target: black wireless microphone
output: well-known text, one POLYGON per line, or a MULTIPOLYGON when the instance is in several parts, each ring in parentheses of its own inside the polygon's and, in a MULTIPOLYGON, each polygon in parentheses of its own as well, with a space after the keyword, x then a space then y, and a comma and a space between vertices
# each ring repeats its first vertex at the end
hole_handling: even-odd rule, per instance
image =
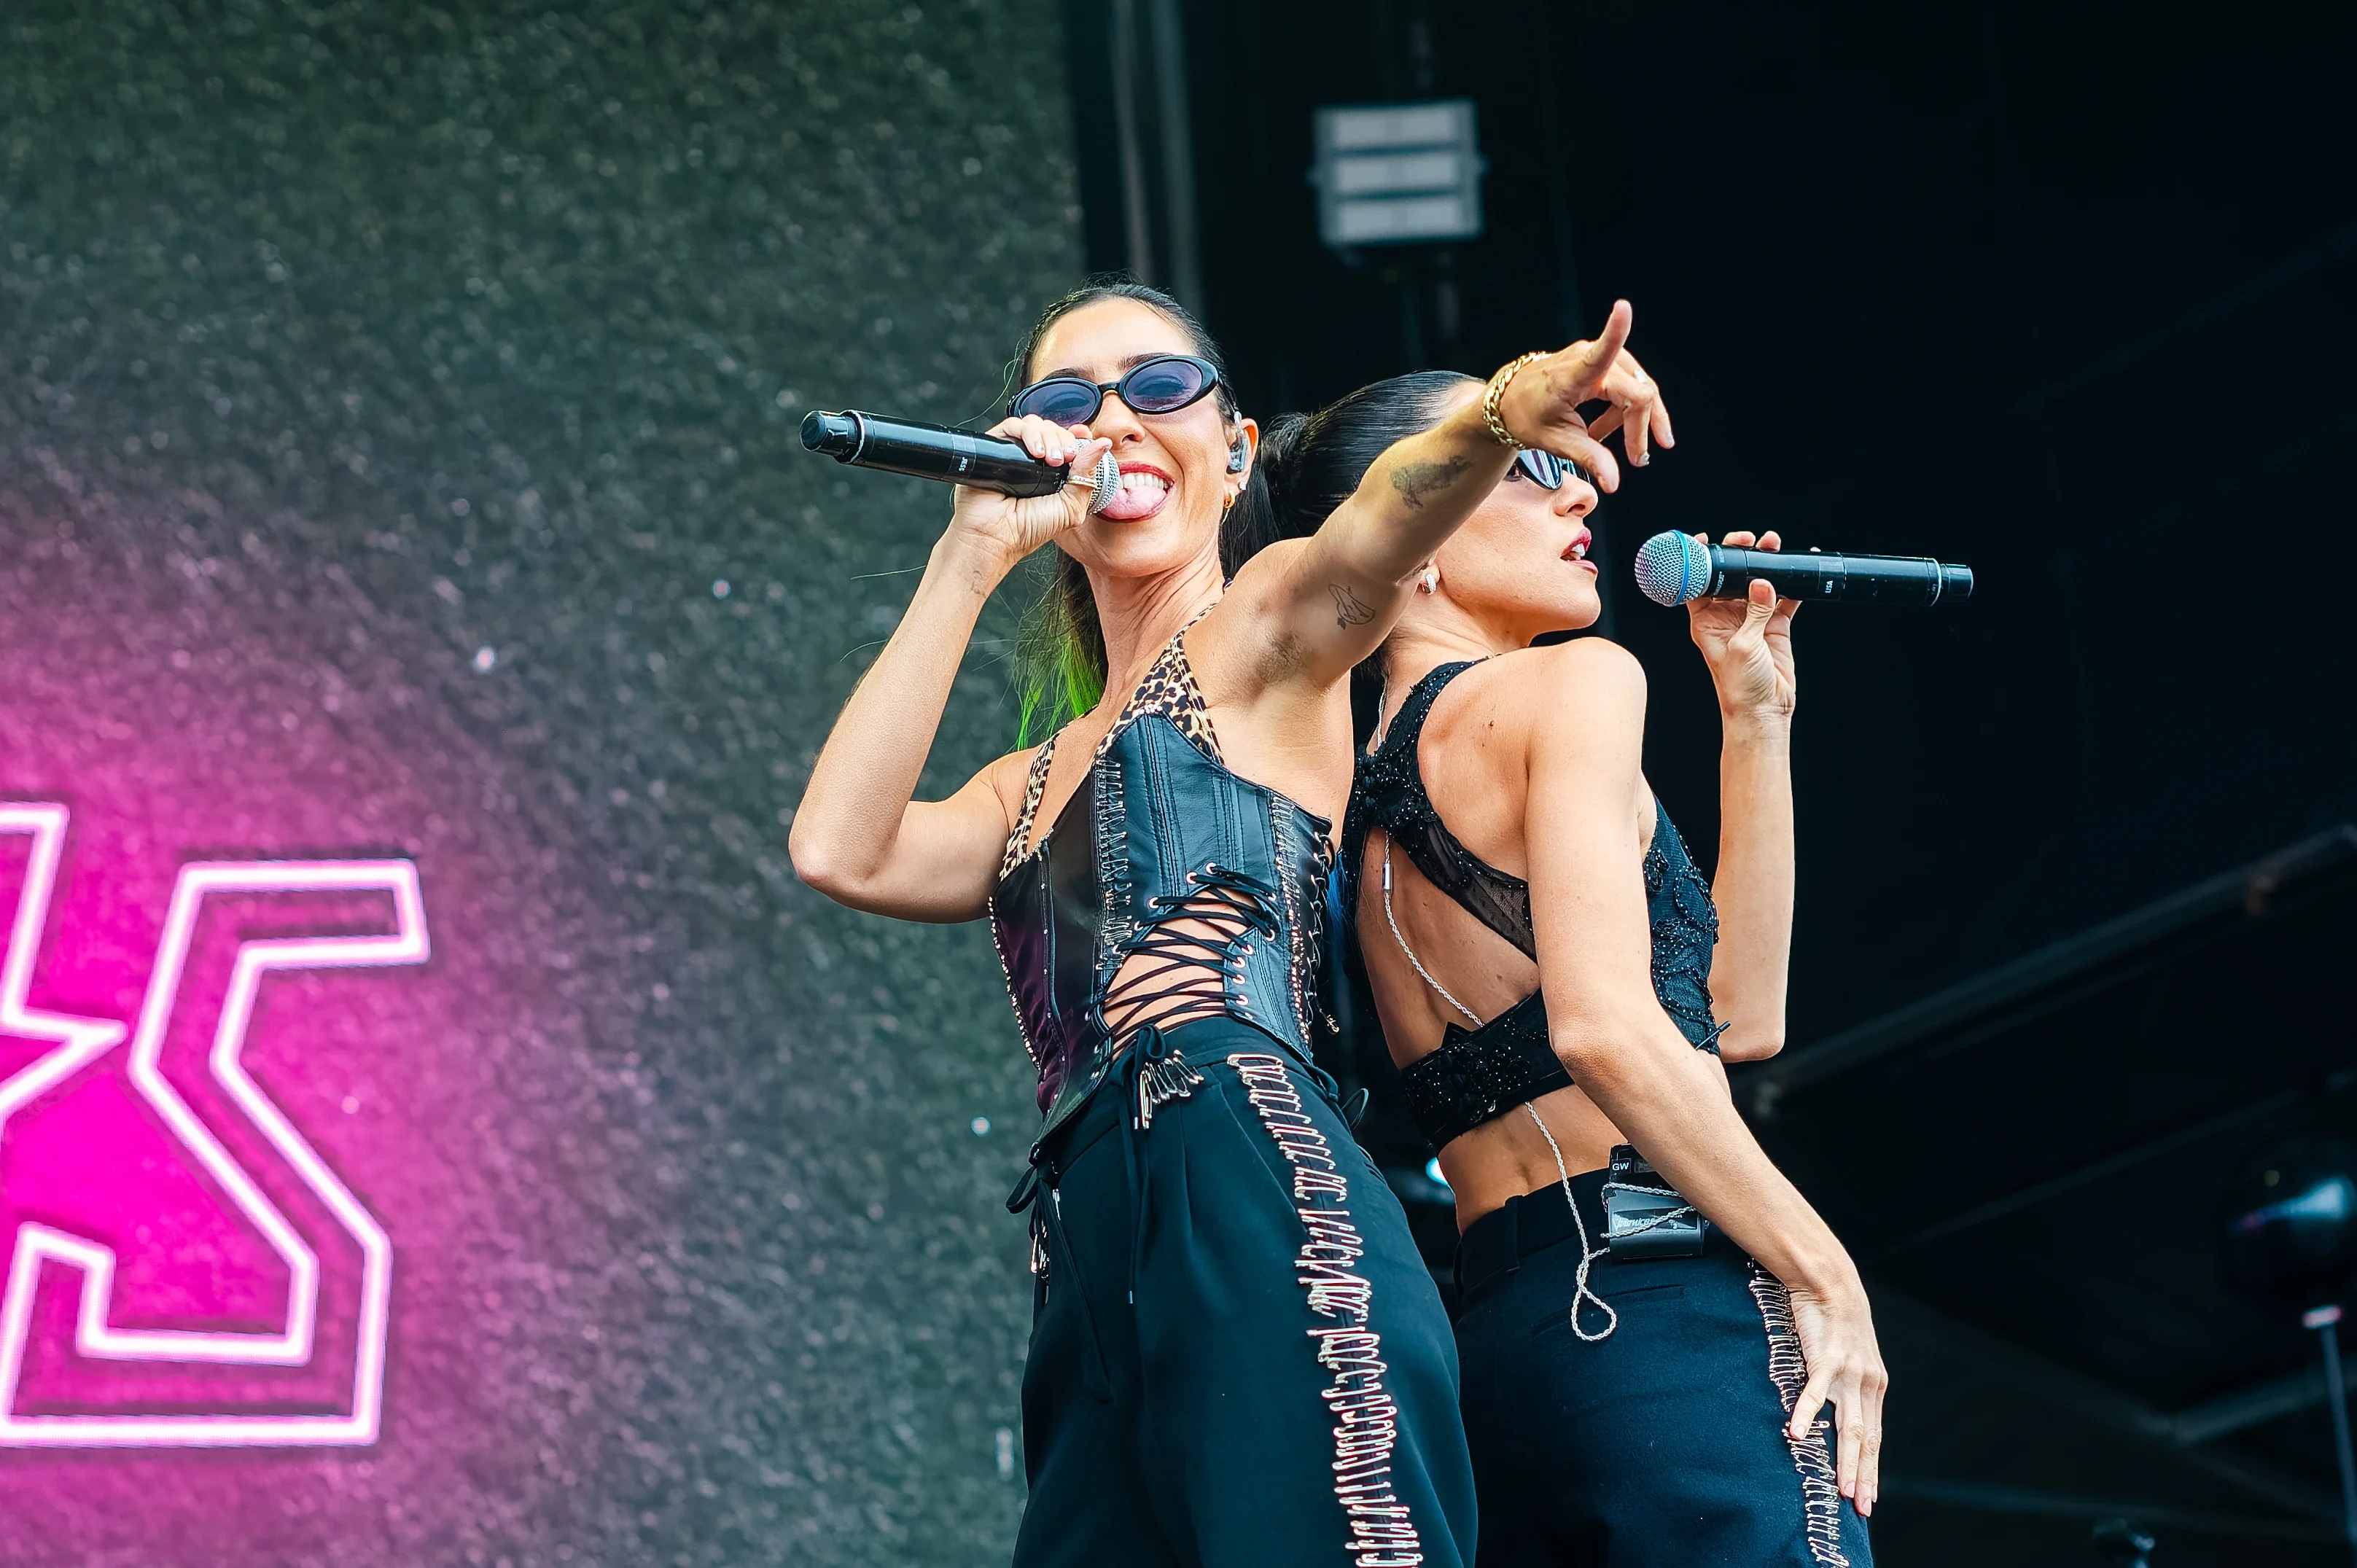
MULTIPOLYGON (((812 411, 802 424, 802 441, 806 449, 829 455, 842 464, 988 489, 1017 498, 1042 496, 1060 491, 1072 478, 1071 467, 1042 463, 1017 442, 932 424, 888 418, 853 410, 838 412, 812 411)), ((1120 467, 1109 451, 1096 463, 1092 475, 1095 489, 1089 510, 1101 511, 1120 492, 1120 467)))
POLYGON ((1702 598, 1745 598, 1753 579, 1768 578, 1781 596, 1803 601, 1836 601, 1927 607, 1964 601, 1975 586, 1972 569, 1930 559, 1802 552, 1786 553, 1704 543, 1674 530, 1652 536, 1639 550, 1634 565, 1638 585, 1646 596, 1668 607, 1702 598))

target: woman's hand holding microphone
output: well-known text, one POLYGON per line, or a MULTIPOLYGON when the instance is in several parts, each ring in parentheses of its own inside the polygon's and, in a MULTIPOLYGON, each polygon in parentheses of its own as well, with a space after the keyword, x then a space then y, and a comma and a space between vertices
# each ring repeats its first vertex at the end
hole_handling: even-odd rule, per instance
MULTIPOLYGON (((1732 724, 1747 721, 1789 724, 1796 704, 1796 679, 1791 631, 1797 600, 1777 597, 1769 583, 1754 580, 1745 600, 1698 598, 1689 603, 1690 632, 1710 671, 1724 721, 1732 724)), ((1774 551, 1781 549, 1781 537, 1772 531, 1756 537, 1746 530, 1727 532, 1718 542, 1727 546, 1774 551)))
POLYGON ((943 542, 960 542, 980 550, 1002 575, 1053 539, 1085 521, 1095 498, 1092 474, 1100 457, 1113 447, 1110 440, 1092 436, 1087 425, 1060 426, 1034 414, 1004 419, 986 434, 1019 443, 1038 460, 1072 468, 1071 480, 1051 494, 1019 499, 964 485, 955 489, 951 527, 943 542))
MULTIPOLYGON (((1765 949, 1764 928, 1774 927, 1773 951, 1755 955, 1777 975, 1772 1002, 1760 1004, 1776 1021, 1774 1038, 1781 1043, 1782 983, 1790 927, 1792 855, 1787 737, 1797 697, 1791 624, 1798 601, 1777 596, 1769 582, 1754 580, 1745 599, 1699 598, 1689 603, 1690 634, 1708 666, 1730 742, 1722 810, 1727 829, 1720 857, 1722 948, 1713 973, 1729 969, 1727 993, 1749 967, 1746 937, 1765 949), (1777 864, 1772 897, 1778 918, 1753 921, 1746 898, 1764 858, 1777 864), (1741 799, 1735 779, 1765 780, 1776 805, 1741 799), (1773 822, 1773 852, 1743 835, 1765 833, 1773 822)), ((1870 1515, 1879 1489, 1878 1467, 1889 1373, 1880 1353, 1867 1294, 1854 1264, 1828 1230, 1809 1274, 1785 1280, 1808 1378, 1789 1415, 1788 1433, 1803 1441, 1827 1403, 1834 1407, 1836 1488, 1864 1516, 1870 1515)), ((1780 551, 1779 534, 1735 531, 1721 537, 1721 545, 1780 551)))

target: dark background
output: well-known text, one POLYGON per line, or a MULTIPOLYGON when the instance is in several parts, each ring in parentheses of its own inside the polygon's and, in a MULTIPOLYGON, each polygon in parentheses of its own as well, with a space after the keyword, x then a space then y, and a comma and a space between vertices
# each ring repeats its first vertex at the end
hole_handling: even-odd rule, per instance
MULTIPOLYGON (((1252 410, 1313 404, 1373 378, 1435 363, 1482 375, 1518 352, 1591 334, 1617 295, 1636 305, 1634 349, 1666 388, 1681 441, 1599 510, 1610 633, 1642 656, 1652 679, 1648 771, 1705 859, 1715 838, 1717 723, 1682 618, 1645 604, 1626 583, 1633 546, 1657 530, 1781 529, 1791 545, 1936 555, 1977 568, 1976 598, 1951 614, 1805 610, 1795 767, 1802 859, 1788 1052, 1737 1078, 1746 1112, 1865 1262, 1896 1381, 1878 1553, 1889 1563, 2089 1563, 2093 1522, 2126 1514, 2163 1537, 2157 1563, 2329 1562, 2338 1517, 2315 1347, 2284 1311, 2246 1304, 2220 1279, 2218 1213, 2230 1172, 2294 1131, 2349 1131, 2351 875, 2357 788, 2351 618, 2329 572, 2352 517, 2341 472, 2357 452, 2357 138, 2346 14, 2300 5, 2244 18, 2189 5, 1779 6, 1211 0, 1185 6, 1183 81, 1156 47, 1157 4, 1068 5, 1088 259, 1193 287, 1252 410), (1317 238, 1309 117, 1317 104, 1470 97, 1488 167, 1478 241, 1335 256, 1317 238), (1134 155, 1123 162, 1123 14, 1134 8, 1134 155)), ((1345 1063, 1379 1092, 1365 1135, 1413 1199, 1425 1149, 1383 1100, 1389 1071, 1365 1029, 1345 1063)), ((1446 1259, 1447 1211, 1419 1208, 1429 1255, 1446 1259)))
MULTIPOLYGON (((1806 669, 1797 784, 1806 854, 1795 961, 1793 1038, 1825 1034, 2335 821, 2353 807, 2347 619, 2290 562, 2330 552, 2347 519, 2339 471, 2357 447, 2357 194, 2348 38, 2297 6, 2242 29, 2197 6, 1878 7, 1276 4, 1190 6, 1204 304, 1252 406, 1308 406, 1423 360, 1481 374, 1520 351, 1591 334, 1616 296, 1636 305, 1635 350, 1667 389, 1682 443, 1598 513, 1620 589, 1633 544, 1663 528, 1781 527, 1796 544, 1965 560, 1981 578, 1968 614, 1933 618, 1813 612, 1801 628, 1806 669), (1488 168, 1485 236, 1441 255, 1367 251, 1353 266, 1319 246, 1307 176, 1313 106, 1416 95, 1420 69, 1430 95, 1474 98, 1488 168), (1417 332, 1403 331, 1399 273, 1420 293, 1417 332), (1435 295, 1452 278, 1457 329, 1435 295)), ((1695 719, 1708 687, 1679 621, 1620 593, 1613 628, 1655 671, 1652 769, 1691 839, 1715 838, 1715 732, 1695 719)))

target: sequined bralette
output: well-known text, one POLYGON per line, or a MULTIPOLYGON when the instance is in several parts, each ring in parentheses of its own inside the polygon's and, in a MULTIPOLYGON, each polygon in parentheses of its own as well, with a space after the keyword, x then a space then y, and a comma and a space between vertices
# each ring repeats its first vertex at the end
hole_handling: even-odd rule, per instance
MULTIPOLYGON (((1418 750, 1422 731, 1441 690, 1472 663, 1444 664, 1431 671, 1409 693, 1378 748, 1359 757, 1345 830, 1345 926, 1355 931, 1361 885, 1369 875, 1388 879, 1388 850, 1377 867, 1364 865, 1367 834, 1380 826, 1426 878, 1486 926, 1535 961, 1528 883, 1491 866, 1468 852, 1440 819, 1422 781, 1418 750)), ((1469 1031, 1450 1022, 1441 1046, 1403 1069, 1412 1113, 1435 1147, 1571 1081, 1550 1046, 1543 996, 1537 991, 1469 1031)), ((1712 1019, 1707 980, 1717 922, 1708 886, 1657 800, 1657 826, 1642 863, 1651 921, 1652 983, 1661 1004, 1692 1044, 1715 1051, 1719 1028, 1712 1019)), ((1408 951, 1418 972, 1445 1000, 1464 1011, 1408 951)))

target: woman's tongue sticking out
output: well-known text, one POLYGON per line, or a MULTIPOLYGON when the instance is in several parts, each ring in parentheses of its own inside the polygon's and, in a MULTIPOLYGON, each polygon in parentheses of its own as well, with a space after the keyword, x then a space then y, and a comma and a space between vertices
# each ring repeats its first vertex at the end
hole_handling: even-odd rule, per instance
POLYGON ((1136 521, 1154 516, 1165 507, 1172 491, 1172 478, 1159 468, 1144 463, 1131 462, 1121 464, 1123 479, 1119 495, 1097 515, 1115 521, 1136 521))

